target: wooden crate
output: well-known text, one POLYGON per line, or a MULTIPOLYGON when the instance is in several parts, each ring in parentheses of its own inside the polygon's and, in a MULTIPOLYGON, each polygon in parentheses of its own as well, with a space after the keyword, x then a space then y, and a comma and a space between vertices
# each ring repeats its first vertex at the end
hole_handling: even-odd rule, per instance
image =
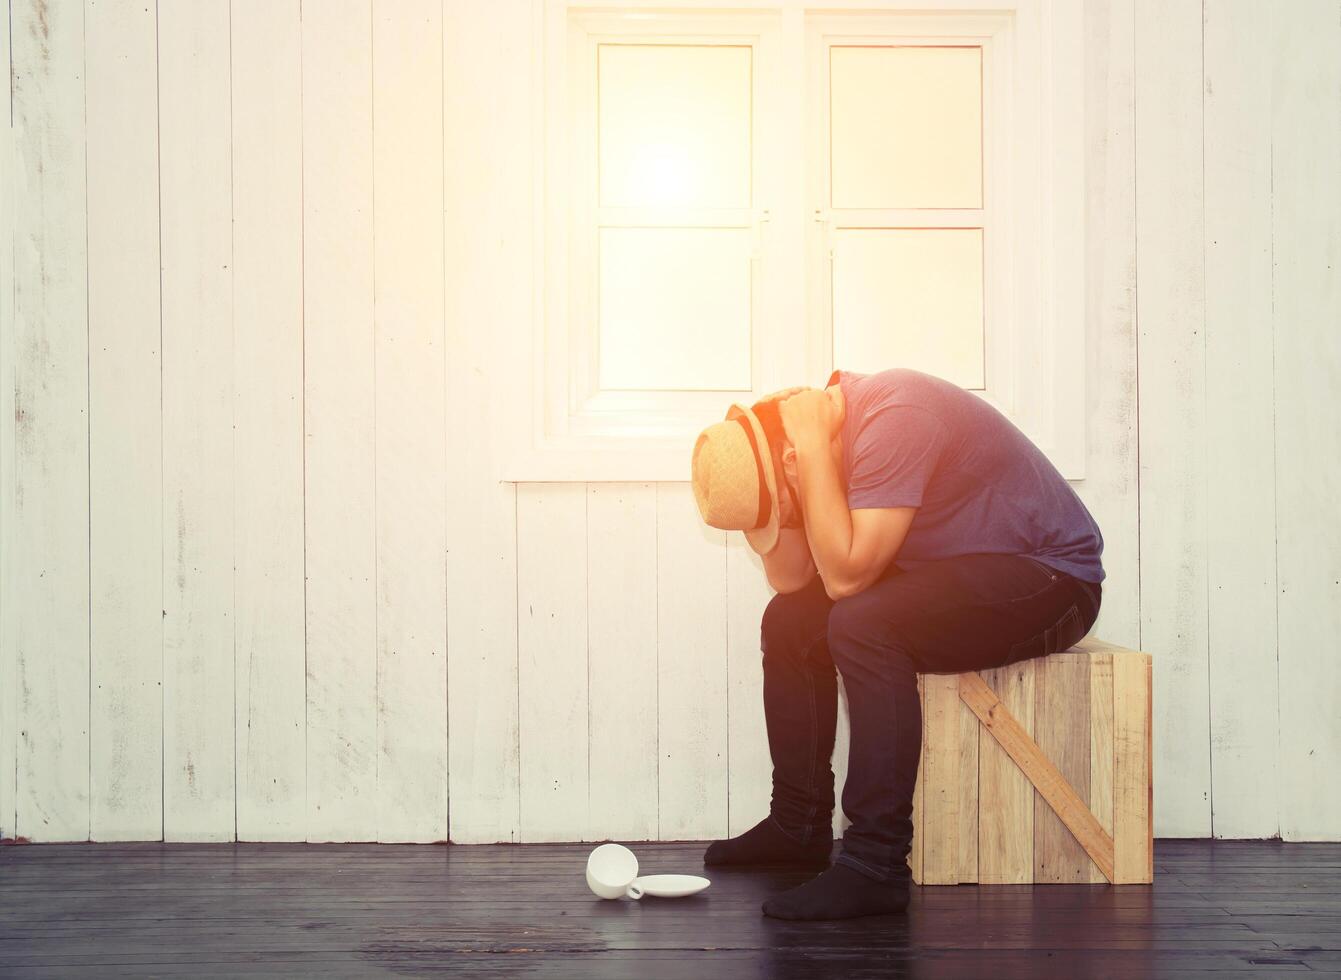
POLYGON ((909 861, 915 881, 921 884, 1116 883, 1151 883, 1153 876, 1151 733, 1151 656, 1087 637, 1069 651, 999 669, 955 675, 923 675, 920 679, 924 724, 923 748, 914 803, 915 835, 909 861))

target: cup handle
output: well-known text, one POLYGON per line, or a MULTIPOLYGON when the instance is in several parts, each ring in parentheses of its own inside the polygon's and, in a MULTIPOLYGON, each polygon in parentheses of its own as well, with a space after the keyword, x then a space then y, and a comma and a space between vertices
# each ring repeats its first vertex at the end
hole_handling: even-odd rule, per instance
POLYGON ((643 896, 645 892, 638 879, 634 879, 626 888, 626 896, 635 900, 640 900, 643 896))

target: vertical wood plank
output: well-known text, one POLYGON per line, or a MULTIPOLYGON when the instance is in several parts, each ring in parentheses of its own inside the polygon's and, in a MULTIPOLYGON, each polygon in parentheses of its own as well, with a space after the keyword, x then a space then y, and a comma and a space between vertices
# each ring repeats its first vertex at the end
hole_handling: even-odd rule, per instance
MULTIPOLYGON (((1030 883, 1034 872, 1034 790, 1028 779, 989 733, 982 728, 979 739, 980 800, 979 807, 979 882, 986 884, 1030 883)), ((1008 667, 981 672, 983 679, 1028 734, 1034 735, 1033 721, 1035 661, 1023 661, 1008 667)))
POLYGON ((1276 659, 1275 480, 1260 477, 1274 457, 1273 411, 1274 379, 1264 366, 1272 362, 1271 213, 1271 47, 1262 40, 1270 36, 1274 5, 1242 0, 1206 0, 1204 41, 1206 337, 1206 445, 1217 472, 1206 486, 1209 647, 1210 754, 1213 777, 1212 826, 1215 837, 1268 837, 1278 835, 1278 719, 1276 659))
POLYGON ((98 841, 159 839, 162 835, 163 794, 163 680, 162 365, 160 354, 158 136, 156 13, 152 5, 124 2, 85 5, 85 42, 88 193, 89 467, 90 509, 90 837, 98 841))
MULTIPOLYGON (((1331 333, 1319 325, 1335 320, 1335 208, 1319 202, 1310 187, 1329 186, 1323 179, 1335 157, 1335 125, 1316 93, 1330 91, 1334 4, 1305 5, 1285 23, 1243 31, 1244 19, 1266 18, 1262 10, 1241 0, 1207 2, 1205 64, 1181 67, 1165 56, 1175 44, 1180 50, 1197 50, 1159 36, 1168 21, 1184 41, 1194 33, 1187 7, 1140 6, 1144 432, 1148 524, 1135 527, 1134 446, 1121 435, 1134 431, 1134 370, 1122 357, 1133 316, 1131 266, 1136 260, 1125 232, 1130 223, 1131 5, 1122 0, 1087 5, 1087 31, 1106 40, 1093 63, 1089 106, 1103 103, 1099 115, 1090 115, 1091 172, 1102 182, 1091 187, 1090 248, 1102 254, 1089 264, 1101 281, 1092 295, 1090 339, 1099 334, 1097 362, 1106 365, 1090 411, 1111 431, 1099 466, 1081 490, 1108 531, 1105 557, 1110 573, 1099 630, 1110 638, 1123 639, 1121 623, 1134 618, 1135 541, 1144 534, 1146 561, 1146 644, 1169 649, 1169 666, 1156 665, 1170 700, 1189 694, 1194 717, 1198 697, 1204 699, 1212 739, 1174 702, 1162 717, 1159 749, 1178 764, 1208 775, 1215 768, 1215 833, 1219 837, 1268 828, 1276 797, 1294 807, 1294 824, 1281 823, 1282 833, 1303 835, 1333 834, 1331 783, 1315 770, 1335 732, 1308 722, 1319 716, 1318 692, 1327 688, 1329 662, 1308 651, 1326 648, 1331 632, 1319 625, 1315 610, 1336 608, 1328 583, 1338 580, 1328 563, 1336 548, 1318 547, 1319 495, 1336 482, 1316 451, 1336 425, 1328 402, 1323 408, 1293 393, 1309 385, 1324 391, 1332 362, 1331 333), (1274 639, 1264 646, 1247 639, 1251 629, 1266 634, 1269 619, 1249 614, 1269 593, 1273 610, 1277 594, 1260 563, 1239 558, 1244 535, 1215 512, 1233 513, 1243 497, 1266 498, 1272 488, 1260 480, 1212 483, 1202 504, 1197 504, 1198 467, 1205 463, 1181 453, 1182 440, 1202 431, 1215 456, 1241 467, 1261 459, 1263 383, 1250 368, 1265 361, 1260 327, 1238 338, 1247 323, 1260 324, 1254 313, 1264 307, 1262 277, 1265 259, 1260 247, 1264 211, 1276 249, 1277 315, 1290 329, 1277 333, 1274 350, 1280 393, 1272 406, 1279 414, 1282 689, 1280 755, 1264 768, 1255 759, 1269 749, 1270 732, 1256 740, 1244 734, 1271 722, 1268 708, 1243 700, 1263 685, 1238 673, 1274 684, 1274 639), (1164 328, 1194 306, 1187 290, 1196 284, 1182 276, 1198 249, 1206 261, 1204 340, 1164 328), (1188 122, 1185 133, 1174 131, 1193 116, 1188 74, 1197 75, 1197 106, 1205 105, 1204 199, 1200 202, 1182 198, 1182 188, 1199 180, 1199 164, 1189 170, 1176 163, 1194 156, 1189 146, 1200 127, 1188 122), (1202 388, 1208 406, 1202 430, 1192 435, 1166 431, 1169 406, 1196 405, 1195 360, 1197 342, 1206 344, 1202 388), (1256 135, 1265 103, 1274 98, 1277 116, 1272 124, 1277 173, 1274 217, 1254 188, 1261 188, 1263 156, 1270 148, 1256 135), (1209 587, 1203 614, 1215 626, 1214 643, 1205 628, 1186 629, 1181 605, 1190 595, 1195 626, 1197 581, 1209 587), (1204 209, 1206 223, 1193 250, 1182 234, 1183 217, 1204 209), (1280 768, 1281 794, 1247 792, 1280 768), (1210 663, 1204 693, 1199 694, 1198 643, 1210 663), (1206 514, 1207 528, 1201 546, 1187 528, 1206 514), (1268 67, 1279 89, 1274 96, 1260 84, 1268 67), (1250 434, 1234 443, 1235 411, 1248 413, 1237 430, 1250 434), (1245 40, 1251 36, 1272 36, 1270 49, 1245 40), (1186 461, 1180 470, 1166 465, 1171 453, 1186 461), (1172 79, 1173 105, 1160 104, 1172 79), (1206 574, 1195 570, 1199 548, 1206 574), (1244 631, 1228 625, 1244 619, 1244 631), (1240 390, 1243 402, 1228 397, 1240 390)), ((324 773, 327 794, 311 804, 334 822, 326 826, 357 827, 362 805, 358 788, 372 771, 375 680, 369 681, 377 599, 371 582, 372 483, 370 332, 371 225, 363 234, 371 200, 370 136, 359 137, 359 120, 372 118, 367 74, 371 40, 367 4, 348 4, 327 12, 308 4, 303 30, 309 41, 323 30, 364 34, 363 45, 325 53, 319 43, 304 52, 307 78, 320 77, 332 84, 308 84, 304 122, 307 184, 308 595, 318 606, 305 623, 312 630, 314 773, 324 773), (345 650, 349 661, 330 660, 331 649, 345 650)), ((158 391, 142 385, 128 395, 121 379, 145 372, 145 363, 158 357, 157 337, 131 334, 148 322, 157 331, 157 311, 134 312, 146 299, 142 281, 146 265, 143 228, 152 219, 157 250, 157 214, 136 203, 146 193, 157 199, 152 181, 114 183, 119 168, 143 174, 133 155, 144 151, 135 136, 130 85, 147 83, 132 63, 119 62, 112 36, 125 52, 146 44, 144 9, 99 4, 86 10, 88 86, 80 80, 80 98, 88 97, 88 410, 91 659, 89 668, 90 742, 88 778, 94 835, 106 839, 139 833, 127 807, 152 818, 163 786, 150 778, 147 793, 132 791, 137 772, 143 779, 162 763, 153 744, 162 734, 155 717, 157 674, 132 672, 154 670, 155 646, 135 647, 133 631, 172 629, 153 597, 153 621, 125 592, 138 576, 172 566, 176 516, 168 499, 165 520, 148 536, 133 534, 134 514, 149 514, 154 521, 157 478, 147 468, 157 465, 156 450, 140 460, 140 469, 127 463, 154 438, 158 409, 144 424, 132 422, 158 391), (113 560, 119 542, 147 553, 151 572, 133 570, 133 549, 113 560), (137 697, 151 704, 146 712, 124 707, 137 697)), ((463 830, 506 840, 516 823, 515 662, 509 660, 516 629, 513 492, 475 469, 494 452, 486 424, 496 396, 490 391, 489 331, 479 325, 524 313, 529 299, 498 287, 487 296, 472 281, 480 260, 471 257, 481 219, 509 229, 498 246, 517 253, 516 270, 530 254, 523 208, 479 187, 525 185, 524 159, 510 147, 514 135, 529 139, 523 94, 499 89, 502 106, 486 104, 479 67, 493 53, 528 71, 526 53, 490 48, 494 13, 448 10, 445 16, 478 29, 443 39, 443 57, 460 59, 443 82, 448 112, 468 119, 484 141, 462 140, 456 156, 449 154, 448 194, 454 258, 448 263, 454 334, 446 388, 450 404, 463 412, 448 423, 452 456, 471 461, 452 471, 447 493, 451 531, 449 597, 456 617, 446 625, 461 642, 460 687, 453 689, 464 740, 452 756, 458 758, 463 830)), ((251 79, 211 71, 190 80, 217 102, 217 86, 231 82, 234 256, 217 270, 209 270, 201 247, 193 260, 204 271, 194 280, 181 274, 183 250, 166 253, 165 324, 171 329, 174 301, 179 325, 184 311, 184 288, 219 297, 228 275, 259 282, 255 288, 233 284, 235 342, 230 354, 237 380, 229 404, 236 413, 237 497, 231 519, 236 522, 237 660, 234 681, 240 696, 223 708, 232 715, 222 730, 237 724, 238 824, 264 828, 260 809, 250 818, 247 786, 264 789, 260 772, 267 765, 282 765, 282 755, 274 740, 250 739, 245 726, 259 705, 251 697, 285 699, 270 675, 253 676, 249 651, 264 642, 277 650, 285 629, 292 630, 292 607, 275 590, 273 607, 260 592, 261 577, 281 565, 265 565, 267 553, 283 564, 279 534, 265 541, 257 522, 277 522, 282 501, 261 499, 253 483, 263 457, 278 465, 276 443, 261 442, 282 437, 280 426, 273 433, 260 433, 263 419, 281 418, 282 376, 272 380, 264 373, 283 369, 277 360, 257 366, 256 357, 284 356, 283 334, 266 334, 265 316, 279 318, 283 295, 263 292, 283 271, 260 269, 259 210, 249 214, 247 192, 277 187, 282 175, 248 171, 261 157, 247 148, 288 102, 243 110, 255 103, 263 86, 260 76, 251 79)), ((12 260, 21 271, 9 321, 13 376, 21 398, 4 412, 18 427, 10 431, 10 486, 31 488, 46 477, 33 467, 36 459, 77 455, 58 433, 35 451, 34 425, 66 425, 76 409, 64 401, 39 418, 22 403, 24 377, 32 394, 36 359, 16 345, 21 336, 48 341, 55 308, 62 318, 71 311, 65 299, 53 298, 56 280, 41 281, 33 269, 43 262, 69 264, 72 248, 47 246, 35 251, 36 240, 52 241, 61 234, 61 209, 38 230, 19 233, 20 253, 12 260)), ((34 184, 37 115, 61 113, 61 83, 52 75, 62 50, 56 45, 65 30, 58 14, 48 24, 52 62, 41 62, 37 19, 16 4, 15 134, 29 148, 9 199, 20 221, 36 213, 38 194, 54 199, 50 189, 73 166, 74 151, 66 145, 78 122, 58 127, 61 139, 37 151, 52 158, 42 175, 47 191, 34 184), (21 52, 39 59, 46 81, 24 74, 21 52), (20 23, 38 33, 26 41, 20 23)), ((20 692, 39 662, 30 654, 23 679, 19 671, 19 638, 37 636, 44 645, 51 641, 35 619, 20 633, 25 614, 16 600, 31 588, 51 589, 45 581, 30 587, 20 559, 35 554, 38 529, 25 529, 17 493, 6 511, 6 630, 12 630, 0 673, 0 690, 20 692)), ((731 773, 746 766, 746 753, 766 748, 766 741, 749 742, 749 728, 737 724, 739 706, 750 704, 748 687, 738 687, 731 557, 728 560, 728 747, 731 773)), ((13 820, 4 821, 22 807, 15 782, 16 738, 34 738, 18 721, 16 700, 0 699, 0 737, 7 733, 6 748, 0 748, 0 832, 14 833, 13 820)), ((186 196, 179 178, 176 199, 165 182, 167 209, 176 208, 176 231, 166 209, 165 246, 182 238, 188 207, 191 221, 214 199, 204 194, 186 196)), ((259 3, 232 7, 233 56, 240 65, 259 58, 243 25, 262 14, 259 3)), ((758 801, 760 785, 728 779, 728 832, 742 830, 746 804, 738 799, 758 801)), ((1092 804, 1104 821, 1100 765, 1105 756, 1098 719, 1091 730, 1092 804)), ((166 478, 180 483, 186 475, 183 458, 201 458, 229 443, 216 438, 170 459, 166 478)), ((167 99, 165 126, 181 122, 186 93, 177 85, 167 99)), ((177 623, 188 606, 184 596, 207 597, 206 589, 188 577, 176 604, 177 623)), ((522 4, 499 6, 498 18, 529 26, 529 13, 522 4)), ((209 374, 205 409, 219 416, 216 385, 228 372, 209 374)), ((168 174, 183 172, 181 140, 167 148, 168 174)), ((178 421, 175 433, 179 449, 198 423, 178 421)), ((169 377, 167 393, 184 399, 186 383, 169 377)), ((198 298, 193 302, 216 318, 223 307, 198 298)), ((54 368, 57 375, 76 371, 78 355, 54 368)), ((165 27, 196 12, 165 11, 165 27)), ((46 499, 57 502, 78 488, 71 482, 46 499)), ((216 153, 218 140, 192 148, 197 153, 216 153)), ((217 216, 203 226, 205 239, 219 227, 217 216)), ((217 349, 191 349, 190 357, 208 358, 217 349)), ((256 44, 280 45, 284 37, 251 39, 256 44)), ((52 780, 44 768, 21 779, 52 780)), ((1171 775, 1170 784, 1177 793, 1189 782, 1171 775)), ((1184 812, 1196 794, 1170 804, 1184 812)), ((178 751, 179 782, 186 779, 184 760, 178 751)), ((162 581, 171 594, 175 578, 166 572, 162 581)), ((961 808, 961 820, 976 817, 976 809, 961 808)), ((219 117, 202 112, 197 128, 219 117)), ((168 649, 184 650, 180 632, 168 649)), ((1261 532, 1251 542, 1259 551, 1266 539, 1261 532)), ((203 333, 211 344, 228 333, 203 333)), ((1167 760, 1160 764, 1162 801, 1167 760)), ((193 757, 191 771, 198 776, 201 761, 193 757)), ((840 722, 840 743, 846 738, 846 720, 840 722)), ((207 576, 217 576, 217 566, 205 566, 207 576)), ((26 515, 35 515, 31 492, 26 515)), ((167 425, 173 425, 173 408, 167 408, 167 425)), ((63 561, 61 574, 76 578, 63 561)), ((159 366, 171 374, 170 358, 159 366)), ((205 480, 193 485, 199 497, 205 480)), ((277 257, 282 241, 271 242, 277 257)))
POLYGON ((657 483, 658 576, 658 608, 659 840, 697 840, 724 836, 727 828, 728 740, 726 670, 726 557, 724 532, 703 524, 687 483, 657 483))
MULTIPOLYGON (((1035 661, 1034 741, 1081 798, 1088 801, 1090 796, 1090 666, 1088 654, 1057 654, 1035 661)), ((1034 882, 1039 883, 1069 883, 1089 881, 1094 862, 1042 796, 1034 791, 1034 882)))
POLYGON ((373 231, 375 410, 377 641, 377 832, 380 841, 435 841, 448 839, 446 680, 446 483, 443 177, 443 77, 442 4, 436 0, 375 0, 373 23, 373 231))
POLYGON ((1140 644, 1138 440, 1137 370, 1133 0, 1086 0, 1084 6, 1086 243, 1086 415, 1089 436, 1085 479, 1074 486, 1102 529, 1104 539, 1103 562, 1106 573, 1101 610, 1093 632, 1132 647, 1140 644))
MULTIPOLYGON (((923 738, 918 765, 918 774, 914 790, 911 819, 913 827, 908 863, 913 881, 920 884, 924 879, 924 860, 927 831, 923 824, 925 812, 925 788, 922 776, 922 769, 926 754, 926 740, 923 738)), ((919 699, 919 704, 925 720, 925 691, 923 675, 918 674, 917 678, 919 699)))
POLYGON ((772 767, 763 707, 763 687, 761 625, 764 610, 772 595, 759 557, 749 546, 741 532, 726 534, 727 558, 727 604, 728 740, 730 765, 728 777, 728 834, 734 836, 747 830, 768 814, 771 805, 772 767))
POLYGON ((841 672, 837 672, 837 683, 838 709, 836 719, 835 746, 832 761, 835 783, 835 809, 833 823, 835 839, 841 839, 851 822, 843 811, 842 804, 842 794, 847 775, 850 741, 850 714, 845 686, 841 672))
MULTIPOLYGON (((0 210, 0 293, 0 693, 0 750, 0 839, 14 837, 17 715, 17 692, 14 602, 17 595, 15 553, 16 509, 14 458, 15 415, 14 362, 16 354, 14 308, 15 291, 13 286, 15 226, 14 208, 8 205, 0 210)), ((6 202, 15 201, 13 102, 11 97, 0 132, 0 194, 6 202)), ((0 46, 12 55, 10 31, 11 18, 8 14, 0 24, 0 46)))
POLYGON ((1154 846, 1155 832, 1154 828, 1153 767, 1155 758, 1153 752, 1153 710, 1154 698, 1152 657, 1145 655, 1144 671, 1145 729, 1145 745, 1144 756, 1147 768, 1145 806, 1146 810, 1145 837, 1145 873, 1147 882, 1153 882, 1154 846))
POLYGON ((164 835, 168 841, 228 841, 235 837, 234 588, 233 274, 231 169, 230 12, 227 0, 207 0, 202 3, 161 5, 158 14, 163 343, 164 835))
POLYGON ((1113 718, 1114 762, 1113 792, 1114 800, 1115 884, 1151 881, 1152 871, 1151 762, 1149 758, 1151 732, 1150 691, 1151 658, 1144 653, 1124 652, 1113 655, 1114 714, 1113 718))
POLYGON ((6 613, 14 619, 16 723, 15 833, 39 842, 89 839, 89 558, 86 193, 84 90, 84 27, 81 7, 18 3, 12 9, 14 148, 14 409, 13 603, 6 613))
POLYGON ((589 683, 589 814, 582 840, 655 840, 657 829, 657 513, 655 484, 592 483, 586 486, 587 612, 589 683))
POLYGON ((1341 494, 1341 455, 1335 451, 1341 427, 1341 330, 1341 180, 1341 114, 1337 110, 1341 81, 1341 17, 1336 0, 1307 0, 1274 17, 1272 107, 1274 302, 1274 344, 1280 702, 1280 829, 1286 840, 1341 840, 1341 782, 1335 776, 1335 761, 1341 754, 1341 717, 1335 698, 1341 687, 1341 659, 1337 655, 1337 638, 1341 633, 1341 523, 1336 518, 1336 501, 1341 494))
POLYGON ((370 0, 307 4, 302 12, 303 130, 305 507, 307 670, 307 835, 309 841, 376 840, 376 627, 373 422, 371 22, 370 0))
POLYGON ((451 839, 459 844, 516 841, 519 817, 516 486, 497 481, 495 473, 503 445, 498 435, 516 384, 530 376, 518 368, 500 339, 530 328, 536 282, 532 281, 533 216, 531 209, 535 147, 532 128, 530 39, 536 26, 534 5, 526 0, 502 0, 489 4, 443 4, 443 38, 448 331, 447 388, 449 475, 447 483, 448 539, 448 696, 451 839))
MULTIPOLYGON (((1090 784, 1089 807, 1105 831, 1111 836, 1114 831, 1114 747, 1113 716, 1114 701, 1113 680, 1113 654, 1096 652, 1090 654, 1090 784)), ((1102 883, 1108 880, 1092 861, 1088 880, 1093 883, 1102 883)))
POLYGON ((298 0, 235 0, 232 6, 234 309, 235 521, 236 535, 235 592, 236 629, 237 837, 246 840, 301 840, 306 838, 306 733, 303 499, 303 375, 301 25, 298 0))
MULTIPOLYGON (((588 682, 590 666, 587 660, 587 560, 586 486, 579 483, 538 483, 518 486, 517 507, 519 624, 518 629, 519 669, 518 681, 521 788, 520 840, 528 842, 583 840, 588 824, 588 682)), ((624 719, 624 710, 610 705, 617 718, 624 719)))
POLYGON ((958 736, 960 755, 958 766, 959 823, 958 836, 959 847, 957 873, 957 882, 977 882, 979 878, 979 759, 980 723, 973 711, 960 700, 957 707, 959 731, 958 736))
POLYGON ((1210 790, 1206 487, 1207 483, 1203 186, 1202 175, 1202 6, 1198 0, 1138 0, 1136 7, 1136 190, 1140 405, 1140 526, 1142 646, 1159 651, 1157 687, 1166 694, 1156 706, 1158 800, 1160 833, 1170 836, 1207 836, 1210 832, 1210 790))
POLYGON ((923 749, 919 779, 922 786, 922 884, 956 884, 959 880, 961 853, 959 834, 961 829, 960 808, 960 767, 962 756, 960 741, 962 729, 957 675, 923 675, 923 749))

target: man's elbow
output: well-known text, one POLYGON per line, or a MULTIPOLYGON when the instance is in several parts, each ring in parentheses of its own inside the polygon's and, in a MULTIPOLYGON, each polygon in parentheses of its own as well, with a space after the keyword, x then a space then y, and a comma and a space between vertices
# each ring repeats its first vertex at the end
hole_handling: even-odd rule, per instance
POLYGON ((834 572, 824 579, 825 589, 831 600, 836 601, 856 595, 868 588, 879 578, 879 571, 871 567, 860 567, 834 572))
POLYGON ((826 593, 831 600, 835 601, 852 596, 866 589, 866 583, 859 580, 840 579, 832 577, 824 581, 826 593))
POLYGON ((800 591, 811 581, 815 574, 815 570, 811 569, 807 573, 789 578, 782 577, 776 578, 767 575, 768 584, 776 593, 783 594, 800 591))

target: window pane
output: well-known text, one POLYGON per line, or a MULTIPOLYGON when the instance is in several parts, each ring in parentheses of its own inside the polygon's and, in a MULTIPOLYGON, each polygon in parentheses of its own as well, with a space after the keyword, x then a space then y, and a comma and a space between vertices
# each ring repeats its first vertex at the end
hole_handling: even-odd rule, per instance
POLYGON ((656 228, 606 228, 600 234, 599 384, 606 389, 750 390, 751 238, 750 229, 656 228))
POLYGON ((751 48, 739 46, 645 45, 604 44, 599 47, 599 133, 600 201, 603 206, 631 206, 750 207, 751 48))
POLYGON ((832 207, 840 208, 982 208, 981 47, 831 47, 831 123, 832 207))
POLYGON ((983 238, 981 229, 848 229, 835 232, 833 268, 833 366, 860 372, 874 372, 894 367, 908 367, 934 374, 968 388, 984 388, 983 291, 983 238))

